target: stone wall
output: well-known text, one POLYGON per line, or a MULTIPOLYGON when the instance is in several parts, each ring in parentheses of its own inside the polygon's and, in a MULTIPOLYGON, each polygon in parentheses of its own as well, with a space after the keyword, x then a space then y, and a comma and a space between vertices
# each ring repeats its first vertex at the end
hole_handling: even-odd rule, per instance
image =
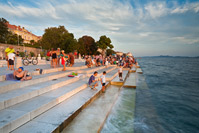
MULTIPOLYGON (((36 53, 34 54, 37 55, 43 50, 40 49, 29 47, 20 46, 16 45, 12 45, 14 47, 15 53, 16 51, 23 52, 26 50, 26 53, 29 54, 30 54, 30 52, 36 53)), ((10 44, 4 44, 0 43, 0 59, 4 59, 5 57, 5 49, 10 46, 10 44)))

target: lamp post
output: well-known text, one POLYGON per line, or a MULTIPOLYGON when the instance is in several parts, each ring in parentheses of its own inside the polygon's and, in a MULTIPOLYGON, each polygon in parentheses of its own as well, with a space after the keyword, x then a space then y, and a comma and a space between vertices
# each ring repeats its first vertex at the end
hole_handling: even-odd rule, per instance
POLYGON ((18 47, 19 45, 19 28, 17 26, 17 33, 18 43, 18 47))
POLYGON ((41 50, 42 53, 42 46, 40 46, 41 50))
POLYGON ((23 44, 22 43, 24 51, 25 53, 25 45, 23 44))
POLYGON ((18 47, 19 45, 19 33, 18 35, 18 47))

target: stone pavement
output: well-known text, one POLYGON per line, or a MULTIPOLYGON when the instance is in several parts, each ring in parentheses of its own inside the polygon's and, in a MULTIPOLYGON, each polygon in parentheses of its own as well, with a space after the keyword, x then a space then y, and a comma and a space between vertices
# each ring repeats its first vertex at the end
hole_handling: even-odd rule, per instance
MULTIPOLYGON (((25 70, 28 70, 29 72, 33 72, 34 70, 38 68, 41 69, 49 69, 53 67, 50 66, 50 62, 49 64, 41 65, 33 65, 23 66, 25 70)), ((11 73, 13 73, 13 71, 9 70, 5 70, 8 68, 6 67, 0 67, 0 75, 5 75, 11 73)), ((78 67, 86 65, 83 63, 85 62, 78 62, 76 63, 75 63, 73 67, 78 67)), ((59 67, 64 67, 62 65, 59 67)))

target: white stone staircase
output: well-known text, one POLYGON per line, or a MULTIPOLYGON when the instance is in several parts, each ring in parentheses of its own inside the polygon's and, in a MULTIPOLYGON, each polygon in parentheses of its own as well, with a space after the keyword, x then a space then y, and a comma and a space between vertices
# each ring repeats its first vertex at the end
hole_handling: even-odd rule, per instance
POLYGON ((110 82, 117 74, 117 70, 115 66, 111 66, 107 68, 104 67, 90 68, 89 69, 84 67, 85 70, 83 71, 75 69, 76 72, 83 73, 79 78, 70 78, 66 76, 75 70, 71 67, 69 71, 63 72, 58 69, 52 69, 47 71, 42 75, 35 75, 32 80, 28 81, 19 82, 13 81, 4 81, 0 82, 0 133, 15 132, 25 133, 34 132, 48 132, 59 131, 63 130, 64 126, 72 120, 74 116, 78 114, 82 109, 99 95, 101 91, 101 86, 98 87, 98 91, 91 90, 87 84, 88 78, 94 71, 98 71, 100 76, 104 70, 107 72, 107 78, 110 82), (59 113, 59 111, 69 111, 65 114, 59 113), (42 118, 43 121, 37 120, 42 118), (49 123, 44 122, 45 120, 49 122, 49 123), (58 110, 55 113, 54 110, 58 110), (43 119, 44 116, 46 119, 43 119))

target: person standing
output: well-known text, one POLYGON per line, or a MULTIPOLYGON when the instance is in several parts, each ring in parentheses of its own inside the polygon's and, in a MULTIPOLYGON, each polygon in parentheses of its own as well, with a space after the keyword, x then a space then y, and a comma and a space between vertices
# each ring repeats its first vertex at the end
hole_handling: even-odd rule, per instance
POLYGON ((8 58, 9 66, 10 70, 14 70, 14 66, 15 54, 14 53, 10 53, 9 55, 8 53, 8 58))
POLYGON ((64 52, 66 51, 62 50, 60 55, 61 59, 61 64, 62 64, 64 68, 63 67, 63 71, 66 71, 66 66, 65 59, 66 61, 65 54, 64 52))
POLYGON ((61 53, 60 48, 57 48, 57 60, 56 64, 59 68, 60 66, 60 57, 61 53))
POLYGON ((105 89, 106 79, 105 74, 106 76, 106 71, 104 71, 102 76, 101 77, 102 90, 103 93, 105 93, 105 89))
POLYGON ((9 63, 8 56, 10 53, 14 53, 15 51, 13 47, 14 46, 9 46, 9 47, 5 49, 5 52, 7 64, 8 69, 6 70, 9 70, 10 66, 9 68, 9 63))
POLYGON ((123 70, 122 65, 120 65, 118 71, 120 81, 123 81, 122 75, 123 71, 122 68, 123 70))
POLYGON ((71 52, 69 55, 70 61, 70 66, 71 68, 74 64, 74 56, 71 52))
POLYGON ((109 63, 107 58, 105 58, 105 65, 107 69, 109 63))
POLYGON ((55 48, 54 48, 52 52, 52 65, 54 69, 56 67, 57 57, 57 52, 55 48))

